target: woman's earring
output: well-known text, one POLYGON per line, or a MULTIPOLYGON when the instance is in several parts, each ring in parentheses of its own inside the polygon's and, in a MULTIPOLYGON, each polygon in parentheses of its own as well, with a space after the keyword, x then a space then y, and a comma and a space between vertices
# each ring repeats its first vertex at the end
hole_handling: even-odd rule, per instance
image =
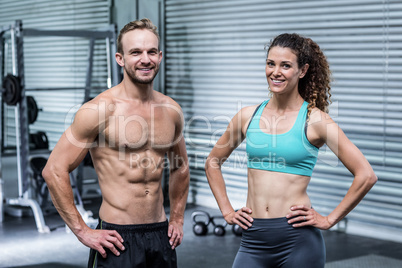
POLYGON ((271 98, 272 98, 273 94, 269 86, 268 85, 268 89, 269 93, 268 91, 268 97, 271 98))

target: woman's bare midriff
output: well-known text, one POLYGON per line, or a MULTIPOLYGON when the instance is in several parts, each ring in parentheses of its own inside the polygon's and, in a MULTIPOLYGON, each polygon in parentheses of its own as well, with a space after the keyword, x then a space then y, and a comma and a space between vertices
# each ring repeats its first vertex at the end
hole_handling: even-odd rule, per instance
POLYGON ((248 193, 246 206, 252 210, 251 216, 254 218, 276 218, 285 217, 290 212, 290 208, 295 205, 300 205, 311 206, 311 202, 306 192, 310 177, 285 173, 266 171, 267 170, 248 169, 248 193))

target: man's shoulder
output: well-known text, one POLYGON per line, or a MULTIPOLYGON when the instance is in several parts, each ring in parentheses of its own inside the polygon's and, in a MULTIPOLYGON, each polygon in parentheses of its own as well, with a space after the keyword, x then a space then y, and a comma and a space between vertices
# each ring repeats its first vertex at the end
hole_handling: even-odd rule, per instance
POLYGON ((114 102, 114 96, 113 92, 115 89, 115 87, 108 89, 100 93, 90 101, 90 102, 98 104, 103 102, 112 103, 114 102))
POLYGON ((156 99, 159 104, 163 104, 172 105, 177 107, 180 108, 180 105, 172 98, 171 97, 164 94, 160 92, 156 91, 154 91, 156 98, 156 99))
POLYGON ((110 95, 110 93, 105 91, 101 93, 95 97, 86 102, 80 107, 75 116, 75 122, 78 124, 82 124, 88 126, 96 126, 103 123, 113 112, 115 109, 113 98, 110 95))
POLYGON ((158 106, 162 108, 166 114, 170 116, 176 123, 176 124, 183 125, 184 123, 184 117, 183 112, 181 107, 175 100, 168 96, 160 92, 155 91, 155 100, 158 106))
POLYGON ((109 89, 103 92, 102 92, 96 96, 85 103, 84 102, 83 107, 96 109, 97 110, 102 110, 108 108, 112 108, 112 105, 115 104, 115 100, 112 93, 111 94, 111 89, 109 89))

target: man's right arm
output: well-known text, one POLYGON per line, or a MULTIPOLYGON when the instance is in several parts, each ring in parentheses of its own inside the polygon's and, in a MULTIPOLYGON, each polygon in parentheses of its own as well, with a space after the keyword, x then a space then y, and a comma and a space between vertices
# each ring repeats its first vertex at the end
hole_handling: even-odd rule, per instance
POLYGON ((115 247, 125 250, 122 244, 123 241, 121 237, 116 231, 98 230, 94 230, 87 226, 82 218, 75 205, 73 193, 71 186, 69 174, 81 163, 98 134, 100 126, 105 122, 100 122, 98 105, 87 103, 78 111, 72 124, 63 134, 53 150, 42 173, 48 187, 53 203, 64 221, 81 242, 85 245, 98 251, 103 257, 107 257, 104 247, 109 248, 115 255, 119 255, 119 251, 115 247))

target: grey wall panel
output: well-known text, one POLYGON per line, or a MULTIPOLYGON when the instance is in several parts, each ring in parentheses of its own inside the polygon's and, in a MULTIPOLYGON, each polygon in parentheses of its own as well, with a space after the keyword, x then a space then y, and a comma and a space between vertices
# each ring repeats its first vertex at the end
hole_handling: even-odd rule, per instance
MULTIPOLYGON (((26 88, 41 88, 74 87, 83 88, 80 90, 27 92, 27 95, 33 95, 42 110, 39 114, 37 122, 30 126, 31 131, 46 131, 52 148, 70 122, 71 112, 83 102, 86 77, 87 60, 89 49, 89 40, 84 38, 28 36, 24 38, 24 56, 26 88)), ((16 1, 0 0, 0 26, 13 24, 15 20, 22 20, 23 28, 30 28, 44 30, 89 30, 107 27, 111 21, 110 14, 111 0, 64 0, 60 1, 42 0, 22 0, 16 1)), ((95 44, 92 86, 98 88, 99 91, 93 90, 92 95, 107 88, 106 41, 96 40, 95 44)), ((8 120, 5 143, 9 145, 15 144, 13 109, 8 109, 8 120)), ((5 73, 10 72, 11 64, 9 64, 5 73)))

